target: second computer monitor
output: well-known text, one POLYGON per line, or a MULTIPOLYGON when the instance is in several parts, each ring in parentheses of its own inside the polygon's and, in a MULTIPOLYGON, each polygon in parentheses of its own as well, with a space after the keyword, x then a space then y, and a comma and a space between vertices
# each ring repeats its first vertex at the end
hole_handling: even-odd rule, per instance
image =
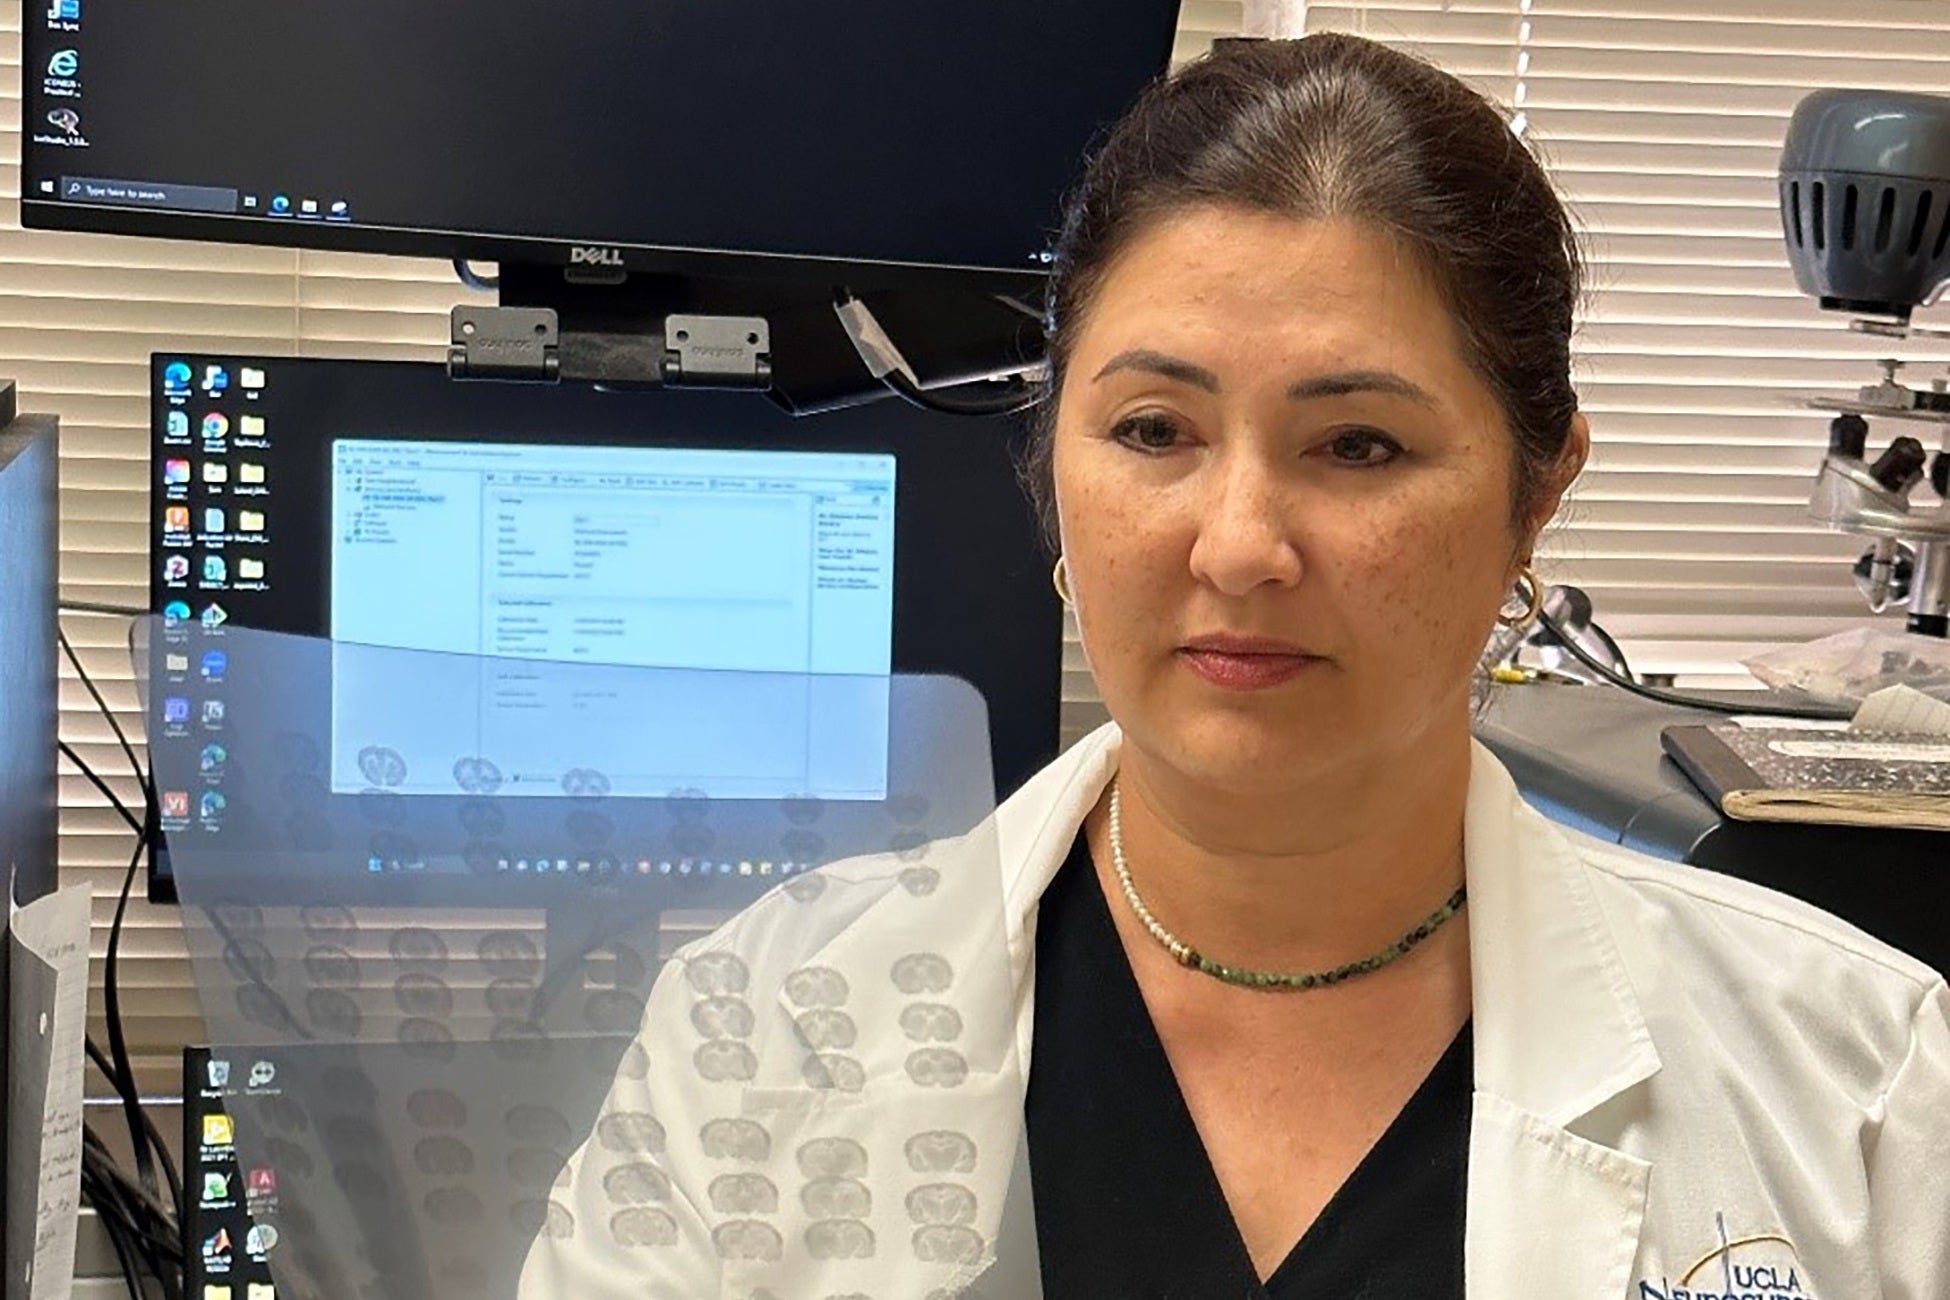
MULTIPOLYGON (((681 391, 610 393, 581 388, 455 382, 435 365, 159 354, 153 364, 152 598, 165 627, 194 628, 196 646, 162 644, 153 659, 151 731, 158 745, 178 747, 199 788, 158 790, 163 827, 173 841, 216 842, 238 810, 225 738, 237 730, 236 668, 216 632, 233 627, 332 639, 331 733, 391 733, 391 757, 407 774, 442 773, 452 753, 519 753, 522 762, 499 783, 500 796, 560 794, 579 766, 599 767, 610 795, 656 798, 683 784, 679 769, 717 771, 730 798, 884 799, 887 795, 889 674, 938 672, 968 680, 987 700, 997 795, 1006 794, 1055 752, 1060 678, 1060 616, 1014 462, 1020 430, 1005 422, 933 415, 890 402, 795 420, 756 394, 681 391), (665 693, 596 712, 570 736, 524 726, 527 661, 670 672, 611 675, 604 687, 665 693), (688 729, 685 753, 641 745, 644 719, 700 710, 728 725, 688 729), (482 679, 465 687, 511 708, 440 709, 456 663, 482 679), (424 672, 425 690, 404 689, 400 672, 424 672), (427 653, 375 658, 363 646, 427 653)), ((353 795, 372 782, 357 753, 333 750, 327 777, 333 795, 353 795)), ((397 795, 452 793, 451 782, 430 785, 392 784, 397 795)), ((167 857, 151 892, 169 893, 167 857)))

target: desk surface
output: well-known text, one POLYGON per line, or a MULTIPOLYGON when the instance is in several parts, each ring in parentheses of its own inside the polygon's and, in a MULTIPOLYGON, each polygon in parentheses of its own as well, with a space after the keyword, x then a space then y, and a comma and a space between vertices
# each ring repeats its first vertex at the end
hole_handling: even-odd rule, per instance
POLYGON ((1810 902, 1943 970, 1950 970, 1950 832, 1746 822, 1725 818, 1662 752, 1659 735, 1666 725, 1711 720, 1698 711, 1653 703, 1609 687, 1537 686, 1499 688, 1476 731, 1509 768, 1528 801, 1554 819, 1609 842, 1753 881, 1810 902))

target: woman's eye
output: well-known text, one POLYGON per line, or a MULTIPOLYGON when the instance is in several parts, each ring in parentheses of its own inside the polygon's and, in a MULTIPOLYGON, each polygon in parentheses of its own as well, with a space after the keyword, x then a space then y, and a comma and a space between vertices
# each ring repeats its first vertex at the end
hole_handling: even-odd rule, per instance
POLYGON ((1124 418, 1112 427, 1112 438, 1142 451, 1157 452, 1168 450, 1177 444, 1180 432, 1176 423, 1168 417, 1158 414, 1144 414, 1124 418))
POLYGON ((1402 448, 1394 440, 1374 430, 1349 430, 1336 435, 1327 446, 1335 462, 1356 466, 1379 466, 1389 463, 1401 454, 1402 448))

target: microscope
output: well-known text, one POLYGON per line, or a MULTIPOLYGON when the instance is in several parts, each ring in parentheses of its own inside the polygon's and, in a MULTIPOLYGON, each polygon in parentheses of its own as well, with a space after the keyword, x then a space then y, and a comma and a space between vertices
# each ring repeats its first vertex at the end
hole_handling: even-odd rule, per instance
MULTIPOLYGON (((1912 309, 1933 302, 1950 276, 1950 98, 1890 91, 1823 90, 1803 98, 1792 117, 1778 172, 1783 231, 1797 286, 1826 309, 1849 314, 1853 331, 1890 339, 1950 338, 1950 330, 1911 324, 1912 309)), ((1856 580, 1874 613, 1906 604, 1908 631, 1944 639, 1950 632, 1950 379, 1936 378, 1926 390, 1900 382, 1901 361, 1881 361, 1882 377, 1850 397, 1814 397, 1809 406, 1834 412, 1827 451, 1809 504, 1812 516, 1834 528, 1874 540, 1855 566, 1856 580), (1869 419, 1903 421, 1916 432, 1898 435, 1871 461, 1868 454, 1869 419), (1926 477, 1935 502, 1919 507, 1910 498, 1926 477), (1932 456, 1925 447, 1931 437, 1939 446, 1932 456)))

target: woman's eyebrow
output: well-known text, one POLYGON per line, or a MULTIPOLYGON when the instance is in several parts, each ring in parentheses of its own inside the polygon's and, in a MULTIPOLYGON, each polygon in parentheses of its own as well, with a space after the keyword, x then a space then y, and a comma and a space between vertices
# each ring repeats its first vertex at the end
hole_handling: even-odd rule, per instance
POLYGON ((1438 404, 1431 394, 1405 377, 1389 371, 1358 370, 1326 374, 1299 381, 1289 387, 1287 395, 1290 399, 1305 400, 1336 397, 1359 393, 1378 393, 1406 398, 1432 408, 1438 404))
POLYGON ((1218 378, 1213 372, 1190 362, 1148 349, 1133 349, 1118 353, 1095 375, 1093 382, 1100 381, 1110 375, 1125 370, 1141 370, 1197 387, 1205 391, 1215 393, 1219 391, 1218 378))

